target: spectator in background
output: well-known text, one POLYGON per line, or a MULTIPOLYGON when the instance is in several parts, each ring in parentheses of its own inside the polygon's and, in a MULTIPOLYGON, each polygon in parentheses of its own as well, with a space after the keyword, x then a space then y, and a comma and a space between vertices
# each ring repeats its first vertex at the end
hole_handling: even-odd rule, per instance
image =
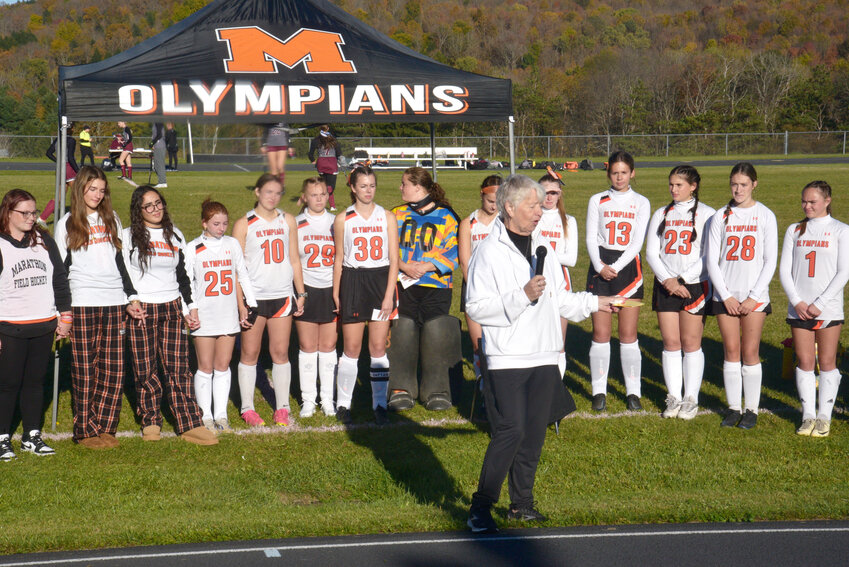
POLYGON ((172 171, 178 171, 177 166, 177 155, 178 151, 177 134, 172 123, 165 123, 165 132, 164 136, 166 149, 168 154, 168 163, 165 170, 170 169, 172 171))
POLYGON ((163 123, 158 122, 153 124, 150 145, 153 151, 152 161, 153 167, 157 177, 157 183, 154 187, 158 189, 167 188, 165 163, 166 143, 164 137, 165 132, 163 123))
POLYGON ((122 130, 121 152, 117 162, 121 168, 121 174, 118 179, 132 179, 132 165, 131 156, 134 148, 132 140, 132 132, 128 125, 125 122, 121 121, 117 123, 122 130))
POLYGON ((336 211, 334 193, 338 170, 338 158, 342 156, 341 146, 333 135, 331 134, 329 125, 322 125, 318 135, 311 141, 308 156, 311 163, 315 163, 317 171, 325 183, 329 197, 330 211, 336 211))
MULTIPOLYGON (((74 180, 79 167, 75 159, 76 143, 73 134, 73 128, 69 126, 66 132, 66 139, 67 149, 65 158, 66 166, 66 184, 70 185, 74 180)), ((55 207, 55 200, 51 199, 46 205, 39 218, 38 222, 42 227, 46 221, 54 211, 55 207)), ((46 152, 46 156, 55 163, 57 161, 56 154, 58 137, 52 140, 46 152)))
POLYGON ((89 157, 92 166, 95 166, 94 159, 94 155, 91 143, 91 129, 89 125, 84 125, 82 130, 79 135, 80 141, 80 151, 81 157, 80 162, 80 166, 85 165, 85 158, 89 157))
POLYGON ((285 164, 288 153, 290 140, 289 137, 290 133, 296 133, 298 130, 291 130, 286 123, 265 124, 265 130, 262 151, 267 157, 270 174, 278 178, 281 185, 285 188, 285 164))

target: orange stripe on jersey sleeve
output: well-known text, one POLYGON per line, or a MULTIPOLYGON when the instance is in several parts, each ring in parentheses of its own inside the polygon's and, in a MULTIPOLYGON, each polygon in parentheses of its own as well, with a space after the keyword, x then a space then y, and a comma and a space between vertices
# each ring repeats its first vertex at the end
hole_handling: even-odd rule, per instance
POLYGON ((206 250, 206 248, 205 244, 201 243, 198 243, 196 246, 195 251, 196 249, 196 253, 200 253, 205 250, 206 250))
POLYGON ((347 213, 346 212, 345 220, 348 220, 356 215, 356 211, 354 210, 352 210, 347 213))
POLYGON ((612 199, 611 198, 609 195, 605 195, 601 197, 599 201, 599 204, 602 204, 612 199))
POLYGON ((306 226, 308 226, 309 222, 307 219, 304 219, 298 223, 297 228, 302 228, 306 226))
POLYGON ((247 221, 249 225, 259 220, 258 216, 252 213, 251 213, 247 215, 247 221))

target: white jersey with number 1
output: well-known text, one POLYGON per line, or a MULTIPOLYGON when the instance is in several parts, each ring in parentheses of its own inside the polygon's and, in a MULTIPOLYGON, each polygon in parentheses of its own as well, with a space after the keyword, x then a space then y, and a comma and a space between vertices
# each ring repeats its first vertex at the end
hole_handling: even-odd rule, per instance
POLYGON ((333 284, 333 267, 335 259, 335 248, 333 232, 334 215, 325 210, 316 217, 306 210, 295 218, 296 223, 299 251, 305 285, 315 288, 330 288, 333 284))
POLYGON ((343 266, 353 268, 375 268, 390 265, 389 254, 386 210, 379 205, 375 205, 371 215, 368 219, 361 216, 352 205, 346 210, 344 228, 344 249, 343 266))
POLYGON ((542 215, 534 233, 549 242, 556 256, 557 262, 561 265, 566 283, 566 289, 571 291, 572 287, 570 273, 567 267, 574 267, 577 261, 578 249, 578 228, 576 219, 570 215, 565 215, 566 223, 565 228, 557 207, 550 209, 543 209, 542 215))
POLYGON ((843 295, 845 286, 849 280, 849 226, 829 216, 811 219, 806 223, 805 234, 800 234, 801 223, 792 224, 786 231, 781 255, 780 274, 781 283, 788 297, 788 318, 799 319, 794 306, 800 302, 814 305, 822 312, 816 320, 833 321, 844 319, 843 295))
POLYGON ((192 289, 201 325, 193 334, 197 336, 215 336, 238 333, 240 329, 237 296, 235 286, 237 282, 241 286, 247 304, 256 308, 256 299, 240 246, 236 239, 226 236, 216 239, 203 234, 189 243, 186 250, 186 269, 192 282, 192 289))
POLYGON ((474 252, 479 244, 486 238, 488 237, 494 225, 494 217, 488 225, 483 223, 478 217, 480 209, 477 209, 468 216, 469 220, 471 244, 470 254, 474 252))
POLYGON ((289 246, 289 227, 286 221, 286 214, 278 209, 275 218, 270 221, 266 221, 252 210, 247 213, 247 230, 244 256, 257 299, 268 300, 294 296, 293 275, 289 246))

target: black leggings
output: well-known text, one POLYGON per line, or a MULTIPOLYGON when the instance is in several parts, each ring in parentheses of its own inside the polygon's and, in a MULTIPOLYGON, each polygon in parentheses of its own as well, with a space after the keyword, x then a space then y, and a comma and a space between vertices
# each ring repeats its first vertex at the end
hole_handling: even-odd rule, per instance
POLYGON ((44 335, 32 338, 21 338, 0 333, 0 434, 9 434, 16 405, 19 399, 22 423, 24 432, 41 429, 43 413, 43 396, 44 380, 50 358, 51 347, 54 335, 50 332, 44 335))

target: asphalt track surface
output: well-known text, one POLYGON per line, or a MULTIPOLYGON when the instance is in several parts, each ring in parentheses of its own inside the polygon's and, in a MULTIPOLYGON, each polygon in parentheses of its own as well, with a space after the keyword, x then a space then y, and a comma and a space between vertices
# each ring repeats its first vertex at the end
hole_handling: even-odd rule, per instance
POLYGON ((348 567, 387 565, 402 567, 461 566, 535 566, 632 565, 676 565, 769 567, 846 565, 849 560, 849 522, 782 522, 772 523, 605 526, 552 529, 517 529, 486 536, 473 536, 464 532, 336 537, 213 543, 6 556, 0 557, 0 567, 23 566, 109 566, 126 567, 190 566, 194 567, 247 566, 338 565, 348 567))
MULTIPOLYGON (((211 172, 241 171, 246 172, 263 172, 266 164, 256 161, 248 163, 233 163, 222 161, 179 165, 182 171, 211 172)), ((849 156, 840 157, 795 158, 781 159, 754 159, 749 161, 755 166, 772 165, 805 165, 828 164, 849 164, 849 156)), ((670 168, 683 163, 688 163, 696 167, 725 166, 731 167, 740 160, 718 159, 707 159, 688 162, 671 159, 662 160, 640 160, 637 165, 641 168, 670 168)), ((0 160, 0 171, 55 171, 55 165, 48 162, 17 162, 0 160)), ((296 163, 287 163, 287 169, 294 171, 314 171, 314 166, 310 164, 296 163)), ((141 173, 149 171, 149 166, 146 160, 133 165, 137 176, 136 181, 142 181, 141 173)), ((597 168, 602 166, 598 163, 597 168)))

